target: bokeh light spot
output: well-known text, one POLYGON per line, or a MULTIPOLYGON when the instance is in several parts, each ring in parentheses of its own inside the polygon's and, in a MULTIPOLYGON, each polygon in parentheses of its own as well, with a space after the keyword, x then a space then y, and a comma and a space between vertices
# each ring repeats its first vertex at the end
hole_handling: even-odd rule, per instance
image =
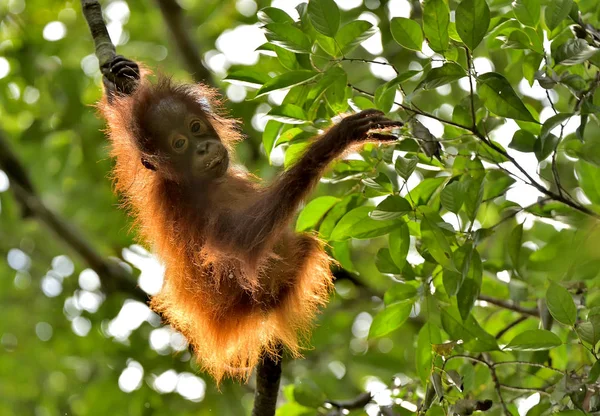
POLYGON ((38 322, 36 325, 35 330, 36 334, 40 340, 45 342, 46 341, 50 340, 53 334, 53 329, 52 327, 49 323, 45 322, 38 322))
POLYGON ((65 24, 59 21, 54 21, 49 23, 44 27, 43 32, 43 39, 50 41, 57 41, 65 37, 67 32, 67 28, 66 28, 65 24))
POLYGON ((7 59, 3 57, 0 57, 0 79, 4 78, 5 77, 9 74, 10 70, 10 65, 7 59))

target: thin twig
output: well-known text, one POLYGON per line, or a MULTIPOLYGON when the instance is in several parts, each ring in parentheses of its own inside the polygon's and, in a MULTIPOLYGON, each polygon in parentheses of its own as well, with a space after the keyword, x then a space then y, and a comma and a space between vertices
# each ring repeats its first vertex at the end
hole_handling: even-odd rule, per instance
POLYGON ((481 294, 477 297, 480 301, 484 301, 494 305, 526 315, 540 318, 536 308, 528 308, 517 305, 509 301, 504 300, 491 297, 486 295, 481 294))
POLYGON ((505 365, 531 366, 534 367, 542 368, 554 371, 562 374, 566 374, 566 372, 562 370, 546 365, 538 363, 523 361, 514 360, 512 361, 504 361, 496 362, 492 364, 493 367, 497 367, 505 365))
POLYGON ((533 388, 516 386, 512 386, 504 384, 500 384, 500 388, 513 391, 520 392, 536 392, 550 397, 550 393, 549 393, 542 388, 533 388))
MULTIPOLYGON (((393 103, 407 111, 434 119, 445 124, 454 126, 461 129, 468 131, 480 140, 491 149, 499 153, 514 165, 530 182, 529 184, 545 195, 572 208, 596 219, 600 219, 600 214, 593 211, 588 208, 573 201, 548 189, 538 182, 505 150, 501 148, 492 141, 486 138, 476 127, 472 128, 424 112, 410 107, 398 102, 393 103)), ((356 87, 351 84, 347 84, 353 89, 363 94, 374 97, 374 95, 366 91, 356 87)))
POLYGON ((500 339, 504 334, 514 327, 529 318, 528 317, 528 316, 523 315, 514 321, 509 324, 504 328, 497 333, 495 337, 496 339, 500 339))
POLYGON ((520 213, 524 211, 526 211, 533 207, 537 205, 541 205, 551 200, 551 198, 544 198, 540 199, 534 203, 524 207, 522 207, 519 209, 506 216, 490 227, 490 229, 493 229, 497 227, 506 221, 512 218, 513 218, 520 213))
POLYGON ((372 394, 369 392, 364 392, 352 399, 335 401, 330 400, 325 403, 328 403, 334 407, 340 409, 345 409, 349 410, 356 409, 360 409, 364 408, 367 404, 371 402, 373 398, 372 394))
POLYGON ((174 0, 157 0, 158 5, 162 13, 163 17, 188 70, 192 75, 196 81, 210 84, 214 84, 211 73, 203 63, 200 54, 200 49, 191 38, 187 29, 188 27, 185 20, 181 6, 174 0))
POLYGON ((487 359, 486 354, 483 354, 486 358, 485 362, 489 369, 494 385, 496 391, 498 396, 505 415, 510 416, 511 414, 504 400, 501 389, 502 386, 499 380, 495 369, 491 363, 487 359))
POLYGON ((469 50, 465 45, 465 52, 466 52, 468 72, 467 73, 469 81, 470 93, 470 101, 472 121, 472 128, 475 129, 476 127, 476 114, 474 106, 474 92, 472 78, 471 74, 472 68, 472 60, 471 55, 469 50))
POLYGON ((397 68, 392 64, 388 62, 383 62, 372 60, 360 58, 347 58, 343 58, 338 61, 353 62, 358 62, 374 64, 389 66, 397 73, 395 74, 400 74, 397 68))

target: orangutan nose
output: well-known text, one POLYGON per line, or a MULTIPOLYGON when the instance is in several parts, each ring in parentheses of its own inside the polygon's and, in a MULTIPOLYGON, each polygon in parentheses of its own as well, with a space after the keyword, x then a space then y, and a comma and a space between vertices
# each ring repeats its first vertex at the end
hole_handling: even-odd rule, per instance
POLYGON ((210 144, 208 141, 204 141, 198 143, 196 151, 198 155, 205 155, 209 153, 209 148, 210 144))

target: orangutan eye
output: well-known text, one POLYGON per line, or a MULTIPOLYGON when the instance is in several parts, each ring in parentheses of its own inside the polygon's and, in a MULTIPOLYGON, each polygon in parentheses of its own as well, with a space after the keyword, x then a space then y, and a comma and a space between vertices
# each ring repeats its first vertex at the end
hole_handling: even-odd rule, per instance
POLYGON ((172 148, 179 152, 184 150, 186 148, 187 140, 186 138, 179 136, 172 141, 172 148))
POLYGON ((197 120, 195 120, 191 122, 190 127, 190 131, 194 134, 200 133, 203 129, 204 125, 201 121, 197 120))

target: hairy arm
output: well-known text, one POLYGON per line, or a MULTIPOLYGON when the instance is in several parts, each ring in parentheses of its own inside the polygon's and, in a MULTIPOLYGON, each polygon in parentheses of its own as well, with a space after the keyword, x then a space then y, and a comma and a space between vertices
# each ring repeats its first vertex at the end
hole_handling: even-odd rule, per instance
POLYGON ((367 110, 345 118, 313 143, 297 163, 278 177, 273 184, 264 190, 257 202, 251 204, 234 218, 230 223, 237 231, 228 232, 224 230, 221 235, 234 240, 229 242, 237 248, 248 253, 253 253, 260 250, 263 246, 271 241, 278 231, 282 230, 293 216, 300 203, 304 200, 318 182, 324 170, 329 163, 336 158, 349 146, 356 143, 372 141, 386 141, 395 140, 396 136, 368 133, 372 130, 385 129, 401 126, 403 123, 385 118, 382 112, 375 110, 367 110))

